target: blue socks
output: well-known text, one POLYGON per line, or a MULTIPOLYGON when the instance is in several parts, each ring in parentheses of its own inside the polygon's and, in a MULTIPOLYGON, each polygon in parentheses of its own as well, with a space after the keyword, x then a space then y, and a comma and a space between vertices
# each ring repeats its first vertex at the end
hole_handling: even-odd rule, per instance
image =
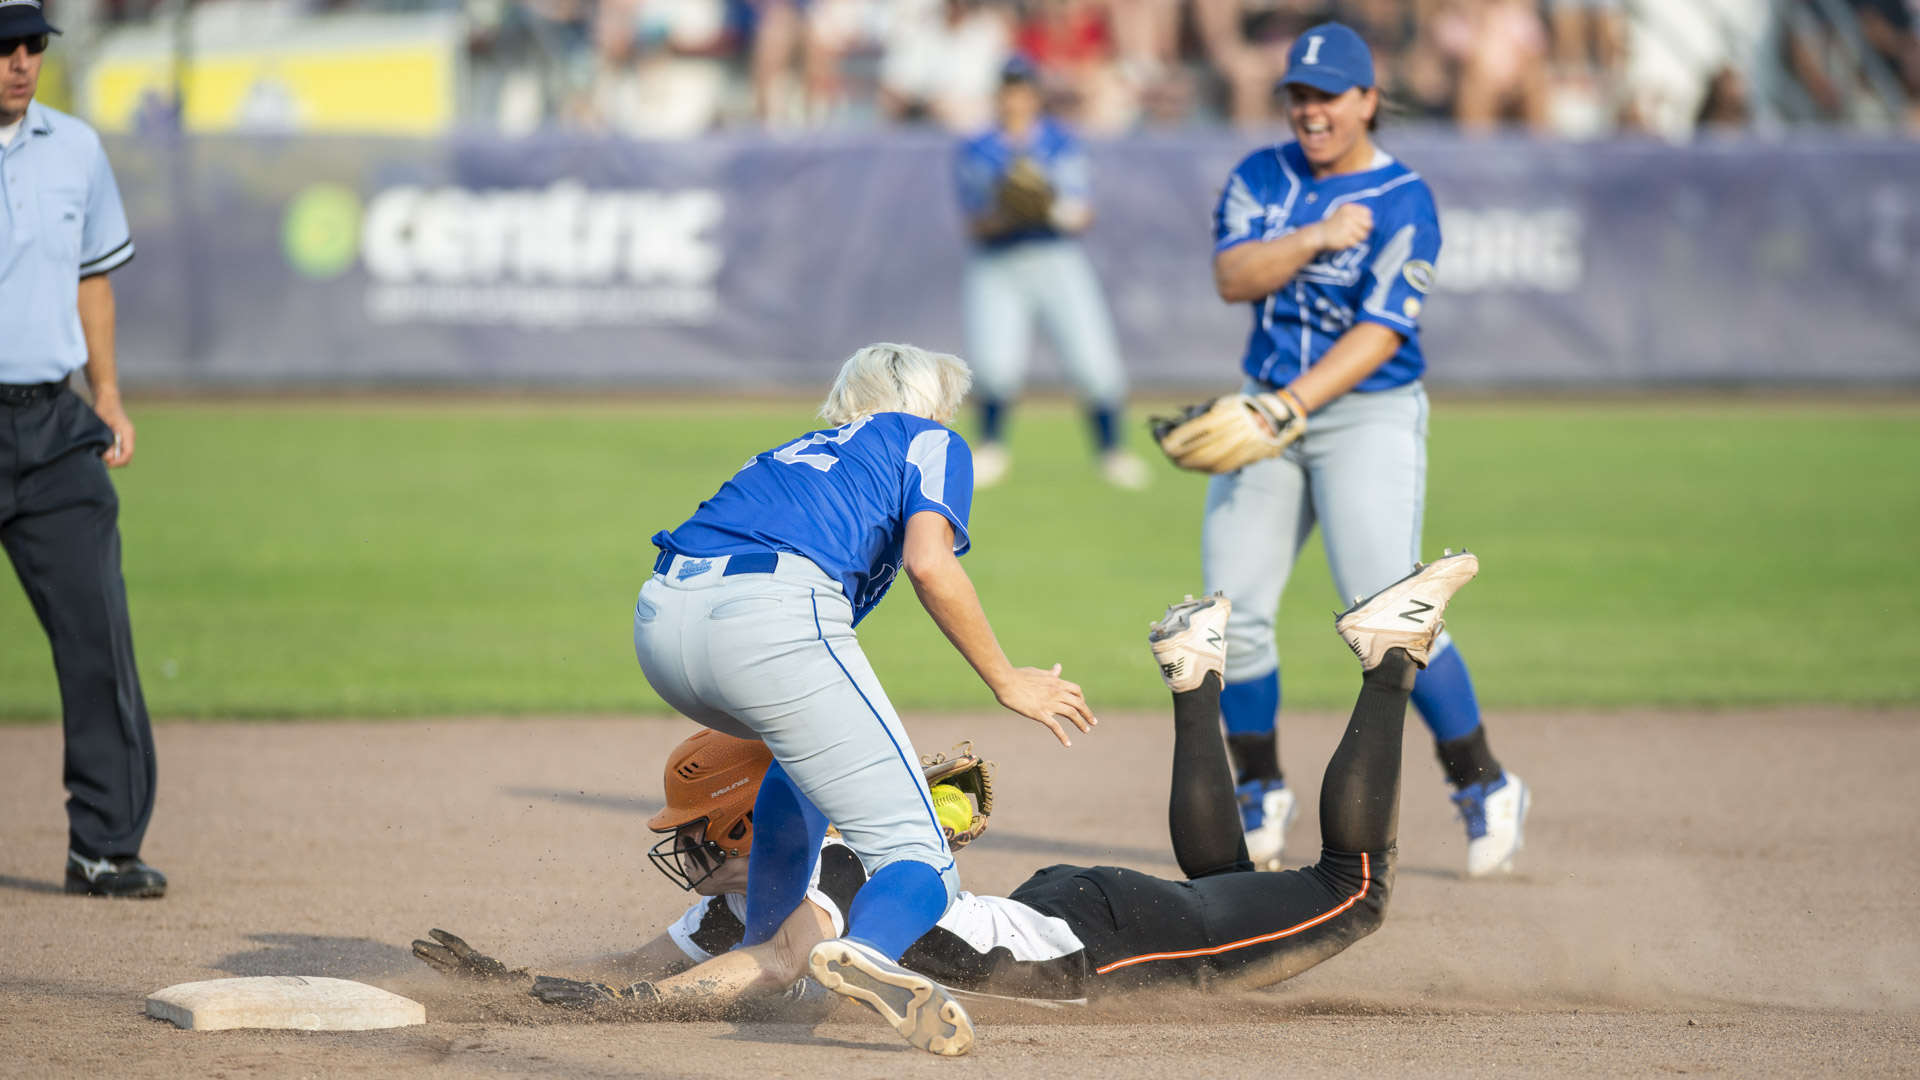
MULTIPOLYGON (((1428 667, 1418 673, 1410 699, 1431 730, 1445 760, 1465 754, 1484 763, 1497 778, 1500 770, 1484 747, 1484 734, 1473 742, 1479 752, 1468 755, 1459 741, 1482 731, 1480 711, 1470 675, 1458 650, 1450 645, 1431 659, 1428 667)), ((1276 724, 1281 698, 1278 670, 1258 679, 1226 684, 1220 696, 1220 707, 1238 782, 1278 779, 1276 724)), ((1449 777, 1461 771, 1449 763, 1449 777)))
POLYGON ((981 441, 987 443, 1002 442, 1004 437, 1004 430, 1007 408, 1005 403, 998 399, 983 396, 981 400, 981 441))
MULTIPOLYGON (((749 860, 744 947, 768 942, 804 898, 828 824, 825 817, 795 785, 777 761, 768 770, 753 810, 754 835, 749 860)), ((882 867, 857 893, 848 918, 849 936, 857 937, 895 961, 945 913, 951 897, 942 874, 926 863, 905 860, 882 867)))
MULTIPOLYGON (((1113 451, 1119 444, 1120 409, 1095 405, 1087 413, 1097 450, 1102 453, 1113 451)), ((1003 442, 1005 438, 1005 426, 1010 408, 1008 403, 1000 399, 981 397, 980 402, 980 441, 984 443, 1003 442)))
POLYGON ((1419 672, 1411 697, 1412 703, 1430 728, 1437 742, 1445 743, 1468 735, 1481 726, 1480 712, 1470 675, 1457 649, 1450 645, 1444 651, 1432 657, 1427 668, 1419 672))
POLYGON ((1097 449, 1100 453, 1104 454, 1115 449, 1118 441, 1118 421, 1117 410, 1104 406, 1098 406, 1089 410, 1089 420, 1092 427, 1097 449))
POLYGON ((848 936, 859 940, 896 962, 915 941, 932 929, 945 912, 951 899, 943 876, 926 862, 904 860, 887 864, 874 874, 856 895, 848 915, 848 936))
POLYGON ((804 898, 828 824, 826 818, 796 786, 777 761, 768 770, 756 800, 753 815, 753 843, 748 855, 749 873, 746 897, 745 946, 757 945, 771 939, 804 898))
POLYGON ((1221 712, 1227 732, 1231 735, 1266 734, 1274 731, 1281 702, 1279 675, 1277 669, 1266 676, 1245 682, 1229 683, 1223 687, 1220 699, 1221 712))

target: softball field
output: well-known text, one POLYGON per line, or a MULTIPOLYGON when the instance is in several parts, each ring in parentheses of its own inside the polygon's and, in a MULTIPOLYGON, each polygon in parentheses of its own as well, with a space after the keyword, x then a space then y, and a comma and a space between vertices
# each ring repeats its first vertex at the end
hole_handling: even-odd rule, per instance
MULTIPOLYGON (((982 1039, 971 1057, 946 1061, 916 1052, 854 1004, 818 1024, 587 1024, 509 994, 466 994, 411 959, 406 946, 430 927, 446 927, 512 964, 563 973, 569 958, 630 947, 661 929, 687 900, 640 857, 666 750, 688 727, 664 718, 165 724, 158 729, 163 783, 147 855, 177 883, 163 903, 80 900, 58 894, 63 831, 57 728, 0 727, 0 813, 9 824, 0 875, 0 1056, 7 1076, 380 1076, 1005 1077, 1313 1075, 1915 1075, 1920 1069, 1920 868, 1912 859, 1920 728, 1913 710, 1778 709, 1501 713, 1489 717, 1513 766, 1538 789, 1525 852, 1512 879, 1468 882, 1457 874, 1462 844, 1424 728, 1409 720, 1396 893, 1381 932, 1277 989, 1231 998, 1187 996, 1080 1008, 977 1007, 982 1039), (426 1026, 355 1034, 182 1031, 141 1014, 146 993, 180 981, 263 974, 329 975, 364 980, 424 1002, 426 1026)), ((1127 710, 1065 752, 1008 715, 908 717, 922 749, 973 737, 1001 764, 994 829, 961 858, 969 888, 1000 892, 1050 862, 1116 862, 1174 875, 1163 819, 1171 725, 1160 712, 1127 710)), ((1318 846, 1313 797, 1342 718, 1322 711, 1290 718, 1285 751, 1306 805, 1289 863, 1310 860, 1318 846)))

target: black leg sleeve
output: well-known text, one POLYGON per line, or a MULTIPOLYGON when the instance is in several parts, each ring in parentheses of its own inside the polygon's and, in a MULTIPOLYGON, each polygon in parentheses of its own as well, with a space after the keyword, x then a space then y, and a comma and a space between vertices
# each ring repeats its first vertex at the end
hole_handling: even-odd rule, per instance
POLYGON ((1328 766, 1322 790, 1323 852, 1315 865, 1273 873, 1220 872, 1249 868, 1211 709, 1217 696, 1216 682, 1176 698, 1175 781, 1171 816, 1177 858, 1191 880, 1177 883, 1121 867, 1059 868, 1077 873, 1038 878, 1015 897, 1068 920, 1085 943, 1099 992, 1159 985, 1253 988, 1285 980, 1341 952, 1382 925, 1392 883, 1404 720, 1417 668, 1397 648, 1366 676, 1346 731, 1328 766))
POLYGON ((1192 881, 1215 874, 1253 870, 1247 851, 1219 719, 1220 676, 1209 673, 1199 688, 1174 695, 1175 739, 1169 825, 1176 858, 1183 873, 1192 881))
POLYGON ((1417 669, 1403 650, 1393 648, 1376 668, 1367 672, 1346 731, 1327 768, 1319 801, 1324 849, 1354 853, 1383 851, 1394 846, 1396 840, 1404 719, 1417 669))

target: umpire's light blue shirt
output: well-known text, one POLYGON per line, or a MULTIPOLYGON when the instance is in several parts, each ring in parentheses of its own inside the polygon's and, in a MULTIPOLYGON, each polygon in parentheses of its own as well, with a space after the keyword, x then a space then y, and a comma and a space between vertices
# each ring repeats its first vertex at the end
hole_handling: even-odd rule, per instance
POLYGON ((19 130, 0 158, 0 384, 34 384, 63 380, 88 360, 77 305, 77 286, 82 278, 108 272, 131 260, 134 250, 122 201, 98 134, 79 119, 31 101, 19 130))

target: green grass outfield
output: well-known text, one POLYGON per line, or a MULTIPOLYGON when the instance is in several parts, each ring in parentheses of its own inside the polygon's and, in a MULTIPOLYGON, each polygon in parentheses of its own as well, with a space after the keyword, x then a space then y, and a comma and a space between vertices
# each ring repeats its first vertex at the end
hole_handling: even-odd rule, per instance
MULTIPOLYGON (((804 403, 138 403, 139 459, 118 475, 137 645, 151 708, 158 717, 617 712, 660 710, 630 652, 630 607, 654 555, 647 536, 681 520, 749 455, 812 426, 804 403)), ((1496 707, 1920 702, 1920 410, 1909 404, 1439 402, 1434 411, 1426 549, 1466 545, 1483 555, 1483 572, 1449 614, 1485 701, 1496 707)), ((1099 709, 1156 705, 1165 699, 1144 647, 1145 627, 1168 600, 1199 589, 1197 541, 1204 483, 1158 463, 1151 492, 1117 492, 1093 479, 1078 423, 1064 406, 1036 406, 1018 415, 1013 480, 977 498, 969 568, 1008 651, 1018 664, 1062 662, 1099 709)), ((982 708, 992 702, 902 586, 860 632, 894 700, 904 708, 982 708)), ((1355 665, 1329 627, 1336 600, 1317 545, 1304 555, 1280 614, 1287 702, 1317 708, 1346 703, 1355 665)), ((52 718, 58 705, 48 652, 21 591, 0 587, 0 718, 52 718)))

